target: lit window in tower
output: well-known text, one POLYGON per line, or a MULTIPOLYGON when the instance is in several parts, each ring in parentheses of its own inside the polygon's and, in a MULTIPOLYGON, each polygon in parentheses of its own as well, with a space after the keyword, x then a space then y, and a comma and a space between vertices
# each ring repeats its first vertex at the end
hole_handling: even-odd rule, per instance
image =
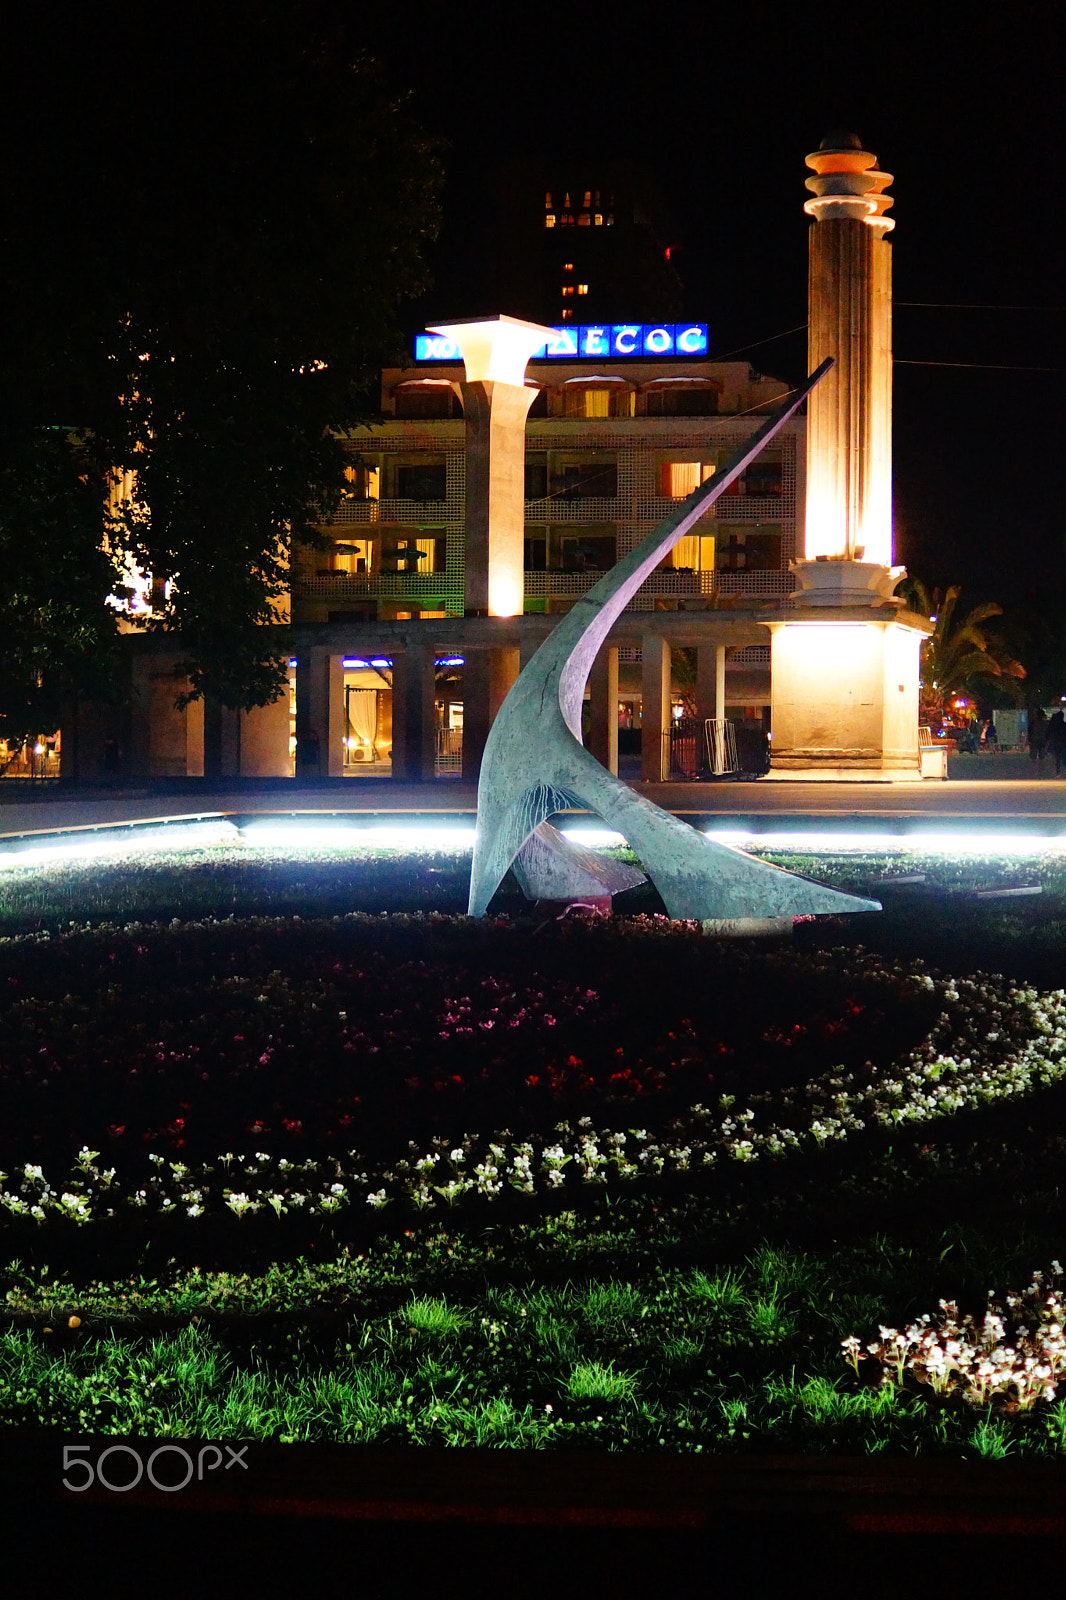
POLYGON ((561 294, 564 296, 572 296, 574 293, 574 286, 565 284, 561 286, 561 294))
POLYGON ((567 307, 562 309, 561 314, 561 321, 568 321, 573 319, 573 312, 571 308, 567 307))
POLYGON ((554 213, 546 213, 545 218, 545 228, 553 228, 556 223, 556 218, 554 213))
POLYGON ((585 284, 577 284, 577 294, 580 296, 584 296, 588 294, 589 285, 585 284))
POLYGON ((569 273, 574 270, 573 263, 564 263, 562 271, 569 273))
POLYGON ((545 200, 545 210, 549 211, 553 209, 552 199, 552 195, 550 191, 546 191, 545 200))
POLYGON ((578 224, 582 226, 589 226, 591 221, 590 216, 587 212, 582 211, 578 217, 578 224))
POLYGON ((602 213, 598 212, 594 214, 593 222, 595 226, 601 226, 603 223, 603 217, 602 213))
POLYGON ((591 191, 585 191, 584 194, 583 205, 585 209, 591 208, 592 198, 591 191))

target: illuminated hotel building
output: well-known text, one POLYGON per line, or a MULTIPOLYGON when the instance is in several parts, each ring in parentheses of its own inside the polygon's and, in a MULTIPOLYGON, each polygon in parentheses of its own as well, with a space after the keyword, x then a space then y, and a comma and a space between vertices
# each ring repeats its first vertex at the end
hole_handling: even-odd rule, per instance
MULTIPOLYGON (((567 609, 751 435, 789 386, 740 362, 714 362, 706 324, 554 316, 540 324, 512 315, 432 328, 418 342, 412 364, 382 373, 381 421, 349 437, 348 495, 317 546, 292 551, 290 623, 278 637, 292 664, 289 699, 248 714, 173 705, 181 642, 159 635, 130 640, 135 711, 120 739, 129 776, 259 776, 428 780, 456 771, 473 780, 494 710, 515 675, 567 609)), ((917 679, 919 642, 929 626, 892 599, 890 472, 890 293, 886 177, 856 144, 840 142, 811 156, 811 365, 832 354, 837 366, 813 397, 810 418, 796 416, 650 577, 615 625, 588 680, 588 746, 616 771, 622 731, 640 734, 641 777, 652 782, 667 776, 682 659, 697 720, 743 717, 760 723, 772 706, 775 777, 918 777, 917 679)), ((613 229, 592 188, 541 218, 543 235, 606 236, 613 229)), ((80 771, 92 772, 105 739, 85 737, 80 771)))
MULTIPOLYGON (((667 358, 638 354, 594 359, 547 358, 530 362, 526 383, 534 390, 525 427, 523 616, 546 618, 564 611, 757 428, 766 410, 789 386, 740 362, 717 363, 681 352, 667 358)), ((299 550, 293 568, 292 623, 342 626, 355 636, 373 623, 436 623, 464 617, 465 600, 467 430, 459 394, 463 365, 455 356, 382 373, 382 423, 352 439, 351 495, 340 507, 327 550, 299 550)), ((715 618, 738 634, 725 662, 724 689, 706 688, 704 711, 760 719, 770 702, 769 635, 748 615, 781 605, 793 586, 788 562, 803 549, 804 419, 799 416, 649 580, 630 609, 632 641, 618 645, 618 690, 626 719, 640 723, 643 692, 642 626, 673 613, 675 631, 687 612, 695 629, 715 618)))

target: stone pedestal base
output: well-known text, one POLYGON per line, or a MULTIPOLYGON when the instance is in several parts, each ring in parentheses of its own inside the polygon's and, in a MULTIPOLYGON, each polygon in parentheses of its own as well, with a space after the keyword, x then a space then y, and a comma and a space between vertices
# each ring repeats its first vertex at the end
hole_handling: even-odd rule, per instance
POLYGON ((789 619, 771 621, 772 741, 770 778, 780 780, 855 782, 918 782, 921 776, 918 735, 919 649, 929 624, 887 605, 859 607, 798 606, 789 619))

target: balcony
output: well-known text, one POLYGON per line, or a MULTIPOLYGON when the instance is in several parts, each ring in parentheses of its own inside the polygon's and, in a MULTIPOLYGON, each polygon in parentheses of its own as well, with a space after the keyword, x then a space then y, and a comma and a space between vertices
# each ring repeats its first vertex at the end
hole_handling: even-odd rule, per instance
POLYGON ((462 499, 439 501, 419 501, 408 499, 359 500, 353 498, 342 502, 335 513, 332 525, 399 524, 405 525, 436 526, 463 521, 464 509, 462 499))

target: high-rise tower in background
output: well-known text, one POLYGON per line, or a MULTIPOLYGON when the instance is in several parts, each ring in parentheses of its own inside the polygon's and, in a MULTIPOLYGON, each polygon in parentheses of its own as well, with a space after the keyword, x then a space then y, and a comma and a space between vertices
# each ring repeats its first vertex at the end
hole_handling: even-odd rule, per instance
POLYGON ((672 257, 676 246, 671 219, 648 170, 638 162, 602 162, 567 159, 552 163, 531 163, 509 169, 502 183, 495 248, 495 299, 515 309, 516 314, 553 325, 630 321, 675 321, 684 314, 683 286, 672 257))

